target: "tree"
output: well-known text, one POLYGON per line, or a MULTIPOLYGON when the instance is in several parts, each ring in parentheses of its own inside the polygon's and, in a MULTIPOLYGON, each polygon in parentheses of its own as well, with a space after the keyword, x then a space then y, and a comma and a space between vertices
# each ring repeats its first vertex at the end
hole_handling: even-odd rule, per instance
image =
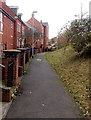
POLYGON ((91 48, 91 20, 87 18, 81 20, 80 19, 78 20, 74 20, 71 24, 70 28, 69 29, 66 33, 66 35, 69 41, 72 45, 75 50, 75 51, 80 52, 89 51, 91 48))
MULTIPOLYGON (((24 36, 26 39, 26 44, 29 44, 31 45, 34 40, 35 44, 37 40, 40 39, 41 39, 42 35, 40 31, 36 30, 33 32, 33 30, 26 30, 24 34, 24 36), (34 35, 34 36, 33 37, 33 35, 34 35)), ((29 46, 30 45, 28 45, 28 46, 29 46)))

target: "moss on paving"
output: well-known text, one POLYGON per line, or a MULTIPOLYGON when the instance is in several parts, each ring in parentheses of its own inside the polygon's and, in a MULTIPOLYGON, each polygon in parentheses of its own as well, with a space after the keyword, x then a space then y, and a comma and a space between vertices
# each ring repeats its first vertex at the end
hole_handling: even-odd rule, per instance
POLYGON ((89 60, 91 60, 90 58, 85 58, 77 57, 77 53, 70 47, 72 46, 68 46, 68 47, 60 49, 61 50, 55 50, 57 51, 47 53, 45 56, 49 63, 54 68, 58 75, 60 80, 63 82, 67 89, 71 94, 73 98, 74 98, 76 103, 77 103, 79 107, 82 111, 84 116, 86 117, 90 116, 90 112, 89 107, 90 103, 89 94, 89 86, 90 88, 89 83, 89 60))

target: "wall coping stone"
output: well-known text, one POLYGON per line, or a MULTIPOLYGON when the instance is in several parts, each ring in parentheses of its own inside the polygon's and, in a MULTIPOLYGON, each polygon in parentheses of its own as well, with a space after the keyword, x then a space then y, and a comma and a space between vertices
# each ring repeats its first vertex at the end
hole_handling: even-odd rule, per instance
POLYGON ((28 48, 18 48, 18 50, 24 51, 29 50, 31 49, 27 47, 28 48))
POLYGON ((3 50, 4 53, 20 53, 22 51, 15 49, 11 49, 7 50, 3 50))

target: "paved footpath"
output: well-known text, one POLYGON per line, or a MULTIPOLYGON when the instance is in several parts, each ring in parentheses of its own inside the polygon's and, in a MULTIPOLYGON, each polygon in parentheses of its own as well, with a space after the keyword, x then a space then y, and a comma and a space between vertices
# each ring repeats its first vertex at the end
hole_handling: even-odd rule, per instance
POLYGON ((38 54, 31 63, 28 69, 27 73, 24 77, 21 84, 22 89, 22 93, 20 97, 19 95, 13 102, 8 112, 7 117, 8 118, 78 118, 80 113, 79 110, 75 104, 73 100, 70 96, 66 91, 62 83, 58 79, 56 74, 54 71, 47 62, 44 57, 44 53, 40 53, 42 54, 38 54))

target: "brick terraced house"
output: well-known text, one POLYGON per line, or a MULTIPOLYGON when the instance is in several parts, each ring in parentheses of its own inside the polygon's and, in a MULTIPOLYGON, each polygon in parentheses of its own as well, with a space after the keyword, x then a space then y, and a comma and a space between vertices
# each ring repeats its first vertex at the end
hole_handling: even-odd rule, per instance
POLYGON ((18 13, 18 7, 16 6, 7 6, 6 4, 6 0, 0 0, 0 72, 0 79, 5 85, 4 89, 0 84, 0 89, 3 89, 2 92, 2 101, 9 101, 11 100, 9 96, 6 93, 10 93, 9 92, 5 92, 5 90, 12 88, 12 86, 19 86, 20 84, 20 82, 18 78, 23 75, 25 69, 25 65, 29 60, 29 59, 31 56, 31 51, 32 51, 31 47, 32 45, 35 49, 35 53, 46 51, 47 51, 48 45, 48 37, 49 27, 47 22, 45 23, 41 21, 40 23, 37 19, 33 18, 35 16, 32 16, 32 18, 26 22, 22 21, 21 16, 23 15, 20 13, 18 13), (32 23, 32 19, 34 19, 34 24, 32 23), (6 88, 7 86, 7 89, 6 88))
MULTIPOLYGON (((35 29, 41 33, 41 36, 35 40, 34 47, 38 47, 39 49, 39 47, 43 49, 47 49, 48 45, 48 31, 49 33, 48 23, 43 23, 42 21, 40 22, 34 18, 34 27, 33 25, 32 20, 34 16, 33 15, 31 19, 27 21, 28 25, 26 25, 21 19, 21 15, 23 14, 19 13, 18 15, 18 7, 16 6, 9 6, 9 8, 6 4, 6 1, 4 0, 0 0, 3 2, 0 2, 0 39, 1 37, 0 42, 0 52, 2 52, 2 50, 9 49, 16 49, 20 47, 24 47, 24 43, 25 43, 29 40, 25 40, 28 39, 24 37, 24 34, 25 30, 31 29, 29 30, 35 29), (30 27, 28 26, 30 25, 32 27, 30 27)), ((31 40, 29 41, 32 41, 32 36, 31 34, 31 40)), ((36 36, 35 34, 34 38, 36 36)), ((32 42, 29 43, 32 44, 32 42)))
POLYGON ((39 22, 36 18, 35 20, 33 13, 32 16, 27 22, 29 24, 33 26, 34 24, 34 28, 35 27, 40 31, 41 35, 40 39, 36 40, 36 45, 38 48, 42 48, 42 51, 47 51, 48 47, 48 42, 49 36, 48 31, 49 33, 49 26, 47 22, 43 22, 41 21, 39 22), (34 23, 33 24, 33 22, 34 22, 34 23))

